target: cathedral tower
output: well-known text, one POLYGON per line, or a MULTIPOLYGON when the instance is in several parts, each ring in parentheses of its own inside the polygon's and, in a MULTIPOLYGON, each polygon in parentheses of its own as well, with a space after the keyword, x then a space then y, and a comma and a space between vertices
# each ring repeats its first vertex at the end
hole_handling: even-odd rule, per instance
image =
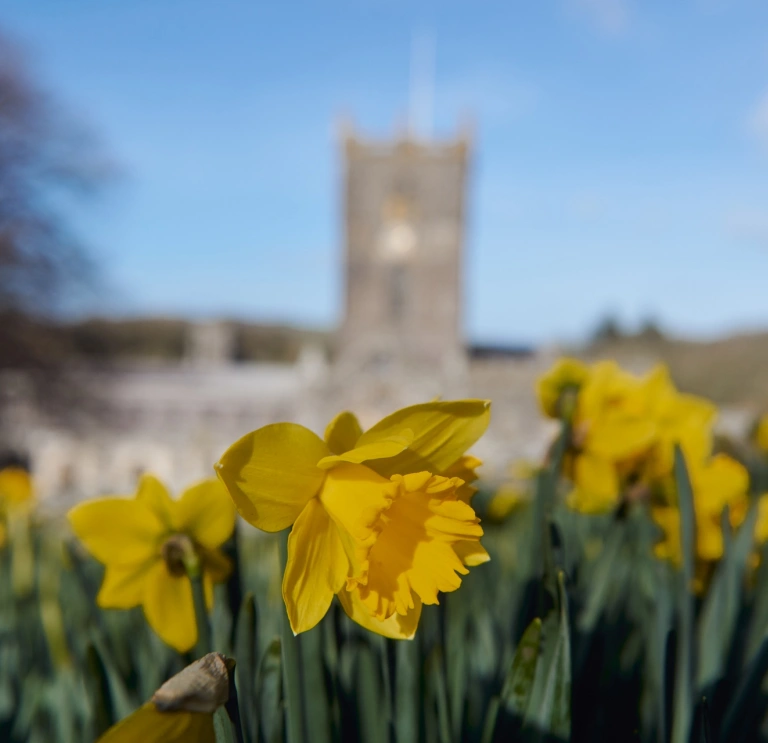
POLYGON ((396 369, 436 374, 449 373, 463 360, 461 281, 464 234, 465 190, 469 152, 469 138, 465 134, 450 142, 425 142, 407 136, 393 141, 366 141, 349 132, 344 137, 345 273, 345 314, 338 342, 338 363, 349 371, 385 375, 396 369))

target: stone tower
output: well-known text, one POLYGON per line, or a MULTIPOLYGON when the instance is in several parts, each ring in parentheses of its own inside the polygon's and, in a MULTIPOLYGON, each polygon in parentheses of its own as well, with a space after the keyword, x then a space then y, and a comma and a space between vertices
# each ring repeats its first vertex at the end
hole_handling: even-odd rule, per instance
POLYGON ((465 352, 461 332, 462 309, 461 286, 466 181, 470 142, 467 134, 450 141, 425 142, 407 136, 391 141, 366 141, 347 131, 343 140, 344 170, 346 302, 344 320, 338 337, 337 364, 348 373, 362 373, 388 377, 399 372, 418 372, 438 376, 452 375, 463 364, 465 352))

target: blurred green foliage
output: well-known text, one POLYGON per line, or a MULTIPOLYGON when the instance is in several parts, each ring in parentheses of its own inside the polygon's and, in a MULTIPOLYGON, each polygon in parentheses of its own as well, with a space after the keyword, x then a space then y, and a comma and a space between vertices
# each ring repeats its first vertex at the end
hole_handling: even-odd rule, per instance
MULTIPOLYGON (((680 498, 687 560, 680 570, 653 557, 652 545, 659 536, 641 504, 627 505, 607 516, 584 516, 563 508, 554 469, 538 473, 530 505, 513 511, 503 524, 486 522, 484 542, 494 559, 467 575, 461 588, 425 610, 414 641, 390 641, 362 630, 336 604, 318 627, 295 638, 286 627, 280 589, 279 536, 262 535, 242 525, 227 547, 237 566, 229 583, 218 585, 211 620, 212 648, 235 658, 240 718, 244 743, 379 741, 446 743, 534 740, 686 742, 767 740, 764 678, 768 669, 768 563, 764 555, 755 571, 751 537, 754 509, 740 530, 732 535, 725 518, 726 551, 704 596, 692 594, 692 510, 680 498)), ((145 624, 141 610, 103 611, 94 605, 102 569, 50 524, 32 526, 29 541, 14 539, 0 555, 0 740, 65 743, 95 740, 105 729, 147 700, 161 683, 194 659, 166 648, 145 624)), ((681 493, 687 493, 685 463, 679 458, 676 475, 681 493)), ((481 491, 474 501, 482 516, 494 493, 481 491)))

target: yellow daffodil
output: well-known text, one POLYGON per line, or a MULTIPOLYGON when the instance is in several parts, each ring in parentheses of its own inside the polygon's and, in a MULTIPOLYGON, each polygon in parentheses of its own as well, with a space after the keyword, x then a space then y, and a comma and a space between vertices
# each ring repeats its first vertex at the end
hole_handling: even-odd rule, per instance
POLYGON ((755 540, 758 545, 762 545, 768 542, 768 493, 763 493, 758 500, 758 510, 755 528, 755 540))
POLYGON ((27 509, 34 501, 34 491, 32 479, 28 471, 22 467, 10 466, 0 470, 0 548, 5 544, 7 537, 7 519, 11 514, 27 509))
MULTIPOLYGON (((695 535, 696 558, 700 561, 711 562, 719 560, 723 554, 722 515, 726 505, 729 509, 729 518, 732 526, 736 527, 743 521, 748 503, 749 476, 746 470, 739 462, 724 454, 718 454, 701 464, 691 463, 689 470, 693 495, 696 530, 695 535)), ((669 560, 679 565, 682 558, 680 539, 680 514, 676 505, 661 505, 652 508, 652 517, 662 530, 663 538, 656 546, 655 551, 658 557, 669 560)))
POLYGON ((32 479, 29 473, 26 469, 19 467, 6 467, 0 471, 0 498, 8 507, 18 506, 32 501, 34 497, 34 493, 32 479))
POLYGON ((557 360, 551 369, 538 379, 536 387, 538 400, 543 413, 549 418, 560 418, 571 411, 563 410, 563 403, 569 394, 576 394, 587 380, 590 373, 589 367, 581 361, 566 357, 557 360))
POLYGON ((565 465, 567 473, 574 483, 574 488, 569 497, 571 507, 584 512, 599 512, 611 509, 617 504, 621 491, 620 464, 639 456, 649 448, 654 440, 656 429, 654 422, 645 414, 640 380, 622 370, 614 363, 606 361, 595 363, 588 378, 580 390, 572 423, 572 441, 565 465))
POLYGON ((768 414, 763 414, 758 420, 755 426, 752 436, 754 442, 761 451, 768 454, 768 414))
POLYGON ((511 513, 531 500, 531 485, 538 472, 538 468, 531 462, 524 460, 517 460, 508 468, 509 478, 501 484, 485 506, 484 517, 493 522, 500 523, 506 520, 511 513))
POLYGON ((525 502, 526 498, 523 492, 513 485, 506 484, 501 486, 491 499, 487 506, 485 515, 490 521, 499 523, 504 521, 511 513, 525 502))
POLYGON ((464 478, 473 478, 478 459, 464 457, 466 450, 480 438, 489 422, 489 402, 480 400, 418 404, 393 413, 364 433, 354 415, 344 411, 328 425, 323 439, 299 424, 283 423, 266 426, 243 437, 225 452, 216 468, 243 518, 268 533, 292 527, 288 542, 288 557, 283 580, 283 595, 291 627, 296 634, 310 629, 322 619, 336 594, 351 618, 372 631, 394 638, 411 638, 415 632, 423 603, 437 604, 438 593, 457 590, 468 567, 489 559, 478 541, 483 531, 469 502, 472 492, 464 478))
POLYGON ((133 498, 108 497, 81 503, 70 510, 68 517, 73 530, 90 554, 107 567, 97 601, 100 607, 126 609, 142 604, 147 622, 166 643, 181 652, 191 649, 197 640, 197 636, 191 584, 187 572, 190 561, 197 563, 202 572, 207 604, 211 607, 213 600, 213 582, 225 580, 231 565, 219 548, 233 534, 235 511, 224 487, 216 480, 205 480, 185 490, 178 500, 173 500, 161 482, 151 475, 144 475, 133 498))
POLYGON ((568 401, 571 435, 564 462, 564 472, 574 485, 567 502, 576 510, 592 513, 605 511, 615 507, 622 496, 635 497, 647 496, 658 481, 670 475, 673 467, 675 445, 680 445, 687 460, 704 464, 712 447, 712 426, 716 413, 715 407, 703 399, 679 393, 674 386, 665 365, 658 365, 642 378, 629 374, 612 361, 598 362, 589 367, 572 359, 562 359, 538 383, 539 402, 547 415, 562 415, 562 395, 569 393, 568 401))
POLYGON ((676 389, 670 378, 668 370, 664 365, 657 365, 643 380, 641 393, 644 399, 647 416, 656 424, 656 438, 647 461, 648 469, 644 476, 652 479, 663 477, 672 472, 674 460, 674 447, 679 444, 687 462, 696 466, 708 458, 712 445, 712 429, 717 413, 716 407, 705 399, 681 393, 676 389))

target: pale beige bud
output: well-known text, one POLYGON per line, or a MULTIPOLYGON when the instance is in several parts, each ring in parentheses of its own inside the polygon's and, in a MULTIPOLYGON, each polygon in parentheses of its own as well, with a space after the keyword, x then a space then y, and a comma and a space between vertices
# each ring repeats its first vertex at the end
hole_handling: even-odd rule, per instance
POLYGON ((151 700, 161 712, 178 711, 213 713, 229 699, 230 674, 234 666, 234 660, 216 652, 208 654, 188 666, 167 681, 156 691, 151 700))

